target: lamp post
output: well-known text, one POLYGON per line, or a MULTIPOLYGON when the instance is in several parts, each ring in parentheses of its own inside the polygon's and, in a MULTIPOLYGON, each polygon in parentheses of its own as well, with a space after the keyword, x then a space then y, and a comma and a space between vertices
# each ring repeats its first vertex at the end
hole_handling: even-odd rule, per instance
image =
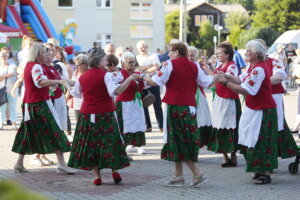
POLYGON ((186 21, 186 0, 180 0, 180 21, 179 34, 179 38, 181 41, 186 42, 186 30, 187 26, 186 21))
POLYGON ((222 29, 223 31, 223 27, 218 24, 215 24, 214 27, 215 30, 218 31, 218 44, 220 44, 220 33, 222 29))

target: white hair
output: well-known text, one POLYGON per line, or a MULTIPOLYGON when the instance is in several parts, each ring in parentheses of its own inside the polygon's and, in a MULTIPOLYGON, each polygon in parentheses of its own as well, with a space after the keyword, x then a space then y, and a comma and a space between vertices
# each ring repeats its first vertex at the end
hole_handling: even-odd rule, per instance
POLYGON ((142 45, 145 45, 143 46, 148 47, 147 43, 143 40, 139 40, 136 45, 137 49, 138 48, 142 45))
POLYGON ((126 59, 136 59, 135 55, 131 52, 127 51, 125 51, 122 55, 122 60, 124 63, 126 59))
POLYGON ((246 45, 246 49, 248 49, 252 51, 252 52, 257 54, 258 55, 258 59, 260 60, 264 60, 266 56, 267 49, 266 48, 260 41, 256 40, 253 40, 249 41, 246 45))
POLYGON ((193 46, 188 46, 188 52, 190 52, 194 55, 197 60, 199 59, 199 52, 197 48, 193 46))
POLYGON ((74 60, 79 62, 79 63, 83 65, 88 66, 88 56, 84 54, 80 54, 76 56, 74 60))
POLYGON ((121 46, 117 47, 116 50, 115 55, 118 57, 123 56, 121 55, 125 52, 125 48, 121 46))

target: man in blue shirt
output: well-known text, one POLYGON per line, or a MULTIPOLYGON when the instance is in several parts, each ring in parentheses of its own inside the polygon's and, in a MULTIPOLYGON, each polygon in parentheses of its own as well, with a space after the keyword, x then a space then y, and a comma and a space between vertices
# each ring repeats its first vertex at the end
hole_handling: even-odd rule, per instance
POLYGON ((243 58, 239 52, 238 53, 238 49, 237 47, 233 48, 235 49, 233 59, 234 63, 237 65, 239 72, 240 75, 241 73, 241 69, 245 68, 246 66, 246 64, 243 58))

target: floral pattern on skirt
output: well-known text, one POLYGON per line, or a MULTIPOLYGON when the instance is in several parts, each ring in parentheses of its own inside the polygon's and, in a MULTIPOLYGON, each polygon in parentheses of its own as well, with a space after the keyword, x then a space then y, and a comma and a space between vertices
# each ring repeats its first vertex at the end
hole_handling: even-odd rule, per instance
POLYGON ((298 151, 299 151, 296 143, 285 120, 284 118, 284 130, 280 131, 278 131, 278 157, 281 157, 282 159, 289 158, 293 157, 298 155, 298 151))
POLYGON ((130 145, 137 146, 135 147, 140 147, 146 144, 146 142, 145 133, 143 132, 128 133, 124 134, 123 131, 124 130, 123 125, 122 108, 122 102, 117 102, 116 104, 117 110, 116 110, 118 121, 119 126, 123 137, 125 146, 130 145))
POLYGON ((278 130, 277 119, 276 108, 272 108, 274 109, 269 109, 263 110, 263 114, 261 127, 257 142, 253 148, 248 148, 241 145, 240 151, 244 156, 246 160, 246 172, 263 172, 270 171, 274 169, 278 168, 278 130))
POLYGON ((194 162, 197 162, 200 144, 201 143, 200 138, 200 129, 197 128, 197 124, 196 115, 191 113, 189 106, 167 105, 167 132, 168 136, 167 143, 163 147, 161 154, 161 158, 165 160, 172 161, 186 161, 190 160, 194 162))
POLYGON ((107 113, 95 114, 95 123, 91 122, 91 114, 80 114, 78 123, 77 124, 68 165, 73 168, 88 169, 93 167, 98 166, 99 169, 108 168, 115 170, 121 169, 126 167, 130 165, 125 150, 119 131, 118 125, 115 117, 114 112, 107 113))
POLYGON ((199 128, 200 130, 200 148, 201 148, 206 145, 207 145, 211 136, 212 130, 212 126, 204 126, 199 128))
POLYGON ((238 149, 238 127, 241 114, 241 104, 239 99, 235 99, 236 111, 236 128, 234 129, 222 129, 212 128, 211 136, 210 137, 207 145, 207 149, 214 152, 219 153, 229 153, 236 152, 238 149))
MULTIPOLYGON (((70 144, 68 140, 63 131, 61 131, 54 118, 45 100, 44 102, 32 103, 28 103, 28 109, 30 120, 25 122, 23 119, 16 135, 12 150, 14 152, 22 154, 33 154, 37 153, 42 154, 47 154, 54 153, 58 150, 65 152, 70 151, 70 144)), ((24 104, 22 104, 22 108, 23 118, 24 119, 24 104)))

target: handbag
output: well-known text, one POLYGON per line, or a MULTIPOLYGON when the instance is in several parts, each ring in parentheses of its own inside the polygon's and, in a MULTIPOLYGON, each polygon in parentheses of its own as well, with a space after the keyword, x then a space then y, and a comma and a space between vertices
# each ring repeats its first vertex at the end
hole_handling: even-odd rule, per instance
POLYGON ((144 97, 142 100, 143 104, 144 107, 148 107, 154 103, 156 99, 154 95, 147 89, 148 94, 145 96, 144 97))
POLYGON ((5 82, 5 84, 3 88, 0 89, 0 106, 1 106, 6 103, 8 102, 7 93, 6 87, 7 79, 6 77, 5 82))

